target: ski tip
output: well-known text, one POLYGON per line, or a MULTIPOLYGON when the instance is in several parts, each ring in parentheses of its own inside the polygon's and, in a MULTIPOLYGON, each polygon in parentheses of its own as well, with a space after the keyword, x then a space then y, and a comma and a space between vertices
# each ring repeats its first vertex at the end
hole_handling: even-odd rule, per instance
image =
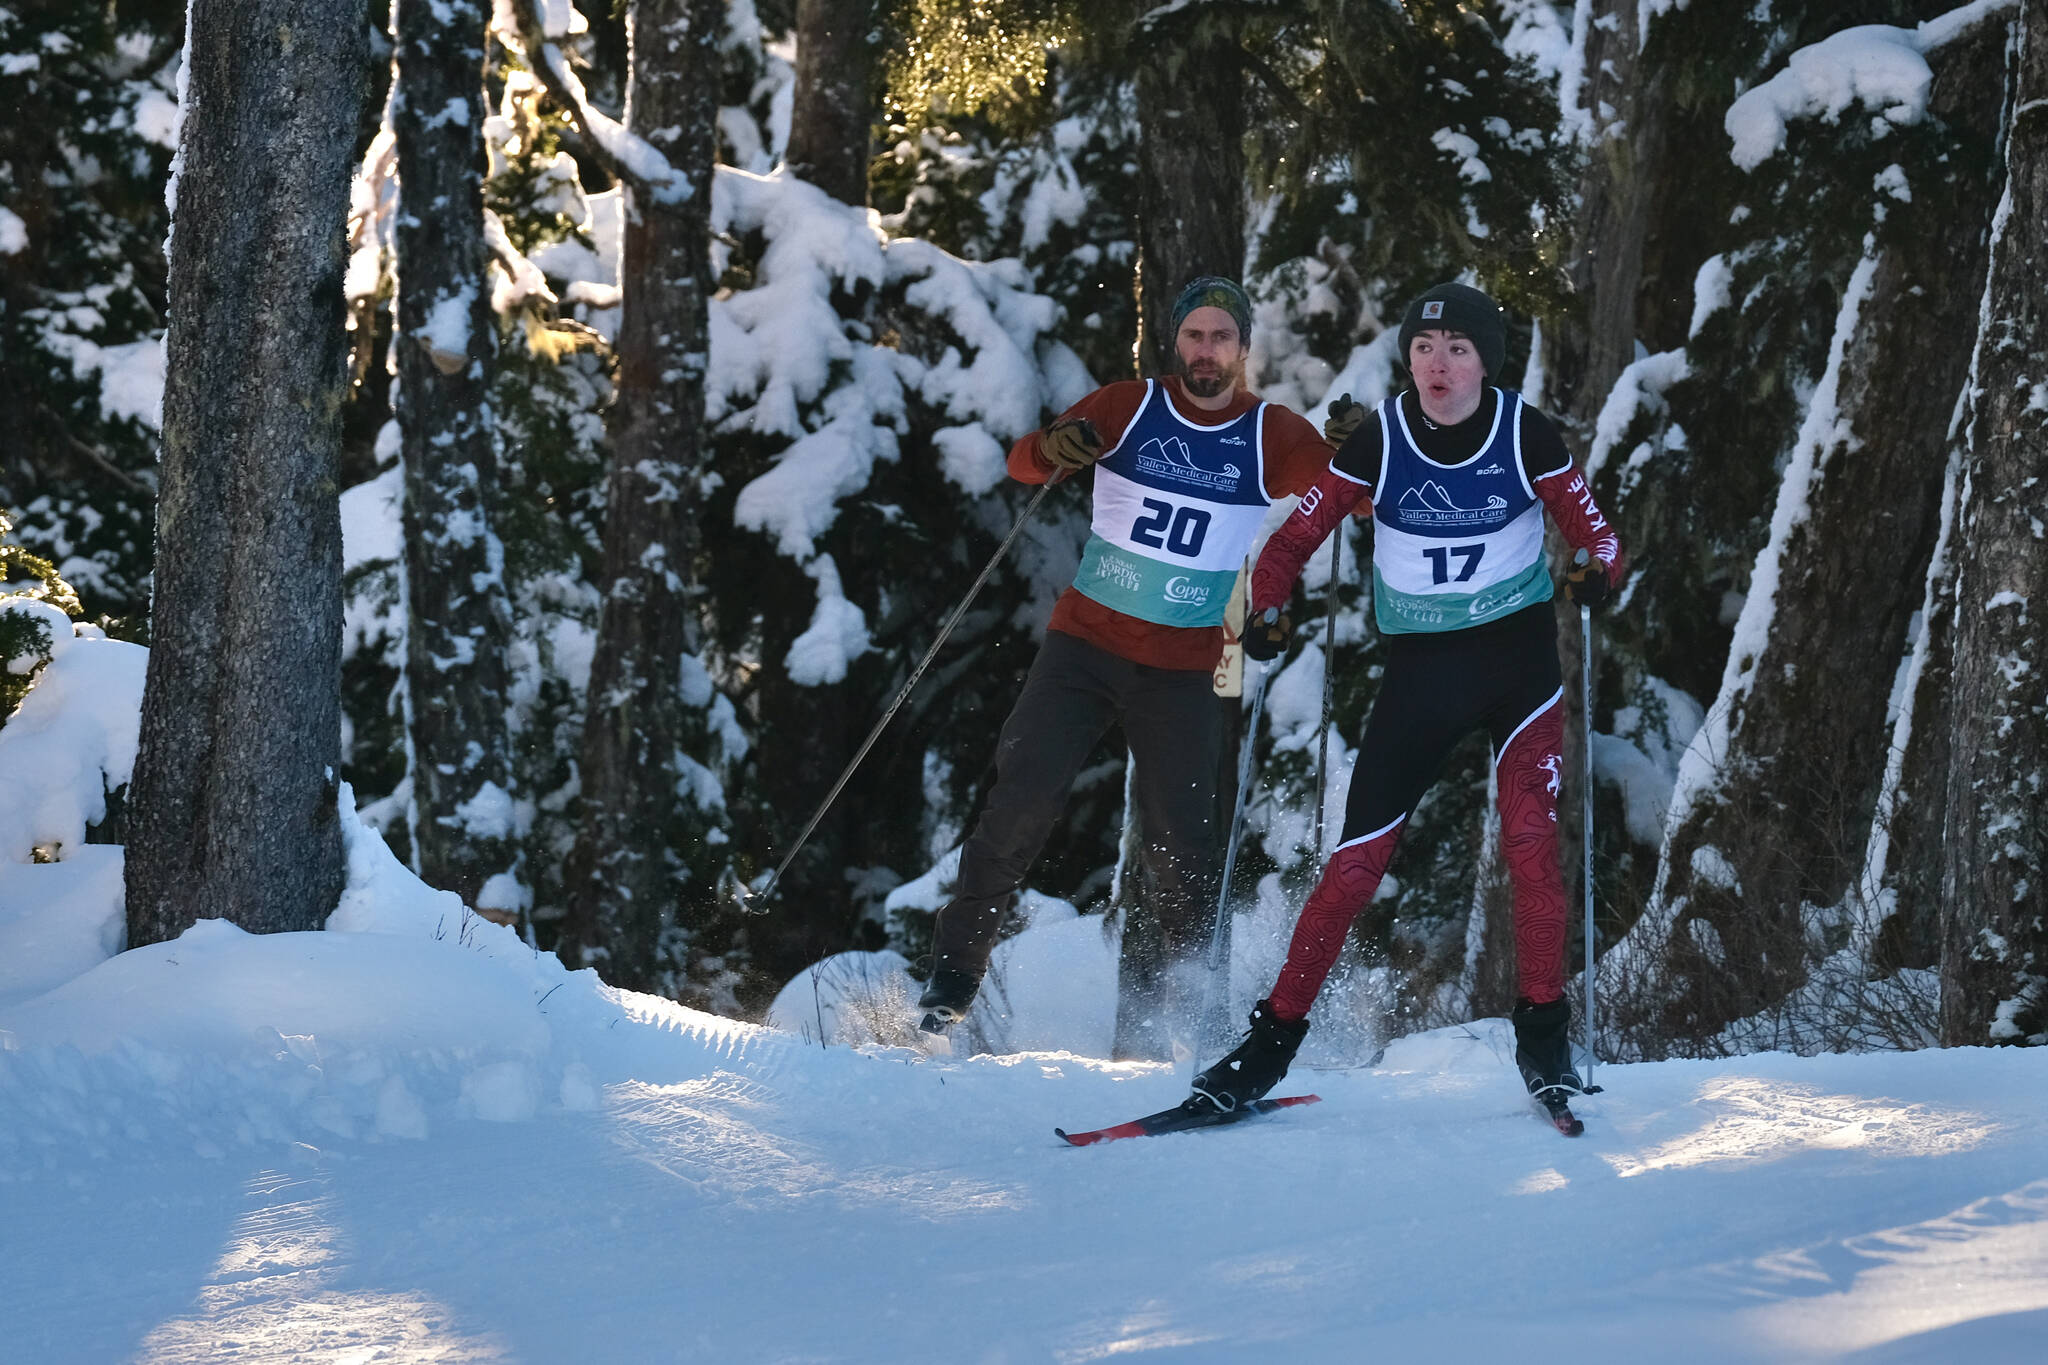
POLYGON ((1071 1146, 1080 1147, 1091 1145, 1100 1140, 1100 1133, 1087 1132, 1075 1134, 1070 1134, 1061 1128, 1055 1127, 1054 1132, 1058 1137, 1071 1146))

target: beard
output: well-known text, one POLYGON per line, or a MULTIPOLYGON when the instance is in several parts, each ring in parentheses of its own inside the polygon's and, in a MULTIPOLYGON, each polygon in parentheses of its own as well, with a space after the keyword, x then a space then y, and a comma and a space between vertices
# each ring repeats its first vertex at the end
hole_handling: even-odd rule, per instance
POLYGON ((1243 365, 1225 366, 1209 364, 1198 370, 1182 361, 1179 367, 1181 376, 1188 391, 1198 397, 1209 398, 1235 389, 1243 373, 1243 365))

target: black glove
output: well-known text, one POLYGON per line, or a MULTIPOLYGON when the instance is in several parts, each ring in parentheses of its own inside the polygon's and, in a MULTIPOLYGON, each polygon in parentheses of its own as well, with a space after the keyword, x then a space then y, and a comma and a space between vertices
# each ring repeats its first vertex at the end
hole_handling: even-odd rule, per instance
POLYGON ((1575 564, 1567 570, 1564 591, 1569 602, 1576 606, 1598 609, 1607 602, 1612 592, 1612 587, 1605 564, 1597 560, 1588 559, 1585 563, 1575 564))
POLYGON ((1277 607, 1270 607, 1248 620, 1241 639, 1246 656, 1260 662, 1270 661, 1285 649, 1291 634, 1291 619, 1277 607))
POLYGON ((1063 418, 1055 422, 1041 433, 1040 451, 1048 463, 1069 473, 1081 470, 1099 459, 1103 453, 1103 443, 1092 422, 1085 418, 1063 418))
POLYGON ((1325 440, 1334 447, 1340 447, 1363 423, 1369 412, 1366 407, 1354 401, 1348 392, 1331 402, 1323 429, 1325 440))

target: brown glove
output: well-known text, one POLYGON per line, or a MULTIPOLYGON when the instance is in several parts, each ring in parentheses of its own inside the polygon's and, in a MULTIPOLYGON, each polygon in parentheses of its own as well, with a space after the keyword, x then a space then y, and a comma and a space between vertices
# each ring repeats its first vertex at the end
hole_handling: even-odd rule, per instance
POLYGON ((1070 473, 1081 470, 1099 459, 1103 453, 1103 443, 1091 421, 1085 418, 1063 418, 1053 423, 1042 432, 1040 439, 1040 453, 1047 462, 1056 468, 1070 473))
POLYGON ((1331 402, 1323 429, 1325 440, 1334 447, 1340 447, 1363 423, 1370 410, 1353 400, 1348 392, 1331 402))

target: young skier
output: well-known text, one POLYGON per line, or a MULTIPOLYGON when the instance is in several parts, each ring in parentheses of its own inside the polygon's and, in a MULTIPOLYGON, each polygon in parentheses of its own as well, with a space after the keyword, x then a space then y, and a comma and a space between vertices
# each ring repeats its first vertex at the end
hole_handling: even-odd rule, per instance
POLYGON ((1516 393, 1487 385, 1503 366, 1505 333, 1499 309, 1476 288, 1447 283, 1427 290, 1408 308, 1398 337, 1414 386, 1369 413, 1346 396, 1333 404, 1326 433, 1339 448, 1330 466, 1263 550, 1254 572, 1244 648, 1255 660, 1275 657, 1290 633, 1283 608, 1306 559, 1354 507, 1368 502, 1374 523, 1373 578, 1375 618, 1386 647, 1385 670, 1354 768, 1342 837, 1298 920, 1285 964, 1268 998, 1255 1005, 1243 1044, 1195 1078, 1189 1104, 1229 1111, 1264 1095, 1285 1074, 1307 1030, 1309 1011, 1357 913, 1373 899, 1407 818, 1463 735, 1480 726, 1492 736, 1503 849, 1512 884, 1519 995, 1513 1014, 1518 1062, 1533 1095, 1557 1101, 1581 1088, 1570 1058, 1564 964, 1567 919, 1555 820, 1565 711, 1544 542, 1544 510, 1590 561, 1568 573, 1565 592, 1572 603, 1598 606, 1618 587, 1624 572, 1621 546, 1552 424, 1516 393))
MULTIPOLYGON (((1073 584, 1059 599, 1024 687, 1000 735, 995 780, 962 853, 955 895, 936 917, 932 975, 919 1001, 925 1030, 938 1032, 967 1013, 1016 890, 1045 843, 1087 755, 1112 722, 1120 719, 1135 763, 1133 802, 1144 836, 1142 859, 1167 952, 1165 975, 1199 948, 1216 879, 1216 789, 1224 721, 1211 679, 1223 645, 1221 623, 1238 572, 1271 501, 1304 491, 1328 465, 1329 446, 1298 414, 1260 401, 1243 387, 1250 326, 1250 300, 1233 281, 1204 276, 1186 286, 1171 312, 1178 373, 1163 379, 1115 382, 1091 393, 1043 430, 1018 440, 1007 460, 1012 478, 1036 485, 1095 466, 1092 529, 1073 584)), ((1164 1050, 1162 984, 1136 1005, 1150 1014, 1138 1030, 1149 1053, 1164 1050)))

